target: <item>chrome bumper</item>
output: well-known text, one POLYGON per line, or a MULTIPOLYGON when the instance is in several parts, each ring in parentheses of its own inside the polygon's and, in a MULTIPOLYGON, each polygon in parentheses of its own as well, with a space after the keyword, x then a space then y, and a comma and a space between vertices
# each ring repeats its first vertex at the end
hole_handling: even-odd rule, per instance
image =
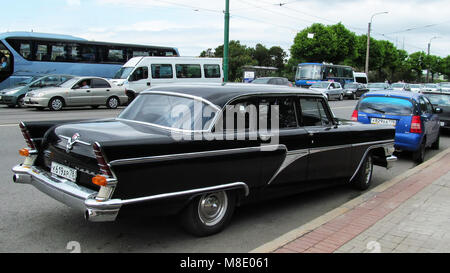
POLYGON ((389 169, 393 167, 394 163, 395 162, 397 161, 397 157, 393 155, 386 157, 386 160, 387 164, 386 168, 389 169))
POLYGON ((12 170, 14 174, 13 179, 13 183, 24 184, 30 184, 32 185, 42 192, 59 201, 71 207, 83 212, 86 219, 93 222, 97 222, 114 221, 116 218, 122 205, 121 200, 99 201, 95 199, 97 192, 87 188, 78 185, 70 181, 52 176, 52 175, 35 167, 27 167, 20 165, 16 165, 12 170))

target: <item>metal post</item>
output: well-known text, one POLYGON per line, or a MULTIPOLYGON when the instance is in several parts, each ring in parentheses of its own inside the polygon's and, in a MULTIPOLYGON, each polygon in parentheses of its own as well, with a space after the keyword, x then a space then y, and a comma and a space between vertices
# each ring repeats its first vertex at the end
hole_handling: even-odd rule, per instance
POLYGON ((230 18, 229 11, 229 0, 226 0, 225 13, 225 19, 224 38, 224 46, 223 61, 224 81, 225 83, 228 82, 228 78, 229 50, 229 16, 230 18))
POLYGON ((366 55, 365 68, 365 72, 368 78, 369 72, 369 57, 370 41, 371 22, 369 22, 368 25, 367 43, 366 55))
MULTIPOLYGON (((430 63, 427 68, 426 82, 429 83, 429 77, 430 63)), ((429 61, 430 49, 431 39, 430 42, 428 44, 428 51, 427 53, 428 59, 429 61)))

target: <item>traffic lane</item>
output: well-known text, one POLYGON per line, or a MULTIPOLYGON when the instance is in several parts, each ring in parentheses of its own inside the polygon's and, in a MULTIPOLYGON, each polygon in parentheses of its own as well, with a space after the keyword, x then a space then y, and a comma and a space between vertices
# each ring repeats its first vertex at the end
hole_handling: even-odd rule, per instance
POLYGON ((42 110, 38 110, 33 108, 10 108, 6 106, 0 106, 0 125, 5 124, 16 124, 22 121, 31 121, 54 120, 87 119, 95 119, 116 117, 125 107, 125 106, 118 107, 117 109, 109 109, 105 107, 99 107, 98 109, 94 109, 90 107, 78 107, 64 108, 60 111, 53 111, 46 109, 42 110))
MULTIPOLYGON (((143 215, 127 217, 119 221, 110 223, 91 223, 84 220, 81 212, 72 209, 46 196, 29 185, 17 185, 12 183, 10 167, 22 161, 17 154, 17 149, 25 145, 18 129, 0 131, 0 136, 9 145, 3 145, 0 150, 3 155, 0 170, 1 179, 0 186, 2 211, 0 217, 0 229, 2 233, 0 252, 70 252, 66 248, 68 242, 75 241, 80 242, 82 252, 247 252, 337 207, 361 194, 349 187, 343 186, 281 198, 252 205, 248 205, 237 209, 230 226, 221 233, 207 238, 196 238, 185 233, 179 228, 175 217, 150 217, 143 215)), ((400 154, 399 160, 392 170, 375 167, 373 177, 373 188, 414 166, 416 166, 406 154, 400 154)), ((450 146, 450 137, 446 134, 441 141, 441 150, 450 146)), ((428 150, 427 159, 439 151, 428 150)))

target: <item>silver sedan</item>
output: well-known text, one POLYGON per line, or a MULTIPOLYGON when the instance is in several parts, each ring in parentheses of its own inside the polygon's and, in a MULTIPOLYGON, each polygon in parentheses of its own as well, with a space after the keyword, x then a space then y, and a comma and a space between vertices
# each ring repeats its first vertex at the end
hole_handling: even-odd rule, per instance
POLYGON ((67 81, 56 87, 46 88, 27 93, 24 99, 25 106, 41 109, 48 108, 54 111, 60 111, 63 107, 74 106, 91 106, 95 108, 103 105, 109 108, 113 109, 128 102, 128 98, 125 92, 125 88, 117 86, 102 78, 94 77, 76 77, 67 81))

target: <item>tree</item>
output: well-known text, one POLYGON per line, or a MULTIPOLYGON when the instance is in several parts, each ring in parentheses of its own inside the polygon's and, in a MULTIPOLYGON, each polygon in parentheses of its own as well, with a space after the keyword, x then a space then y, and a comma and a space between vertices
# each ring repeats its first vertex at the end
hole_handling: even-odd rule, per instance
MULTIPOLYGON (((247 65, 256 65, 257 61, 253 59, 247 46, 240 44, 240 41, 233 40, 229 42, 229 81, 240 81, 243 73, 242 66, 247 65)), ((219 45, 215 50, 214 55, 216 57, 223 58, 223 45, 219 45)))
POLYGON ((422 51, 418 52, 417 52, 410 54, 407 60, 408 64, 409 64, 411 69, 416 72, 416 76, 418 80, 421 80, 423 70, 426 69, 426 54, 422 51))
POLYGON ((285 63, 287 55, 287 54, 281 47, 277 46, 274 46, 269 49, 269 53, 271 60, 271 66, 278 68, 279 72, 281 72, 284 68, 285 63))

